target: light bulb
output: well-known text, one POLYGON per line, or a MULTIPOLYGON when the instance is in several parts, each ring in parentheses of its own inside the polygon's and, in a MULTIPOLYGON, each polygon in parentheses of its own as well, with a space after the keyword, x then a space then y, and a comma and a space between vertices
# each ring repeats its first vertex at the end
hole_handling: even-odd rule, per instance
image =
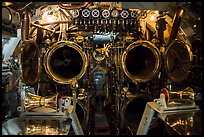
POLYGON ((154 15, 150 15, 150 20, 153 21, 155 20, 155 16, 154 15))

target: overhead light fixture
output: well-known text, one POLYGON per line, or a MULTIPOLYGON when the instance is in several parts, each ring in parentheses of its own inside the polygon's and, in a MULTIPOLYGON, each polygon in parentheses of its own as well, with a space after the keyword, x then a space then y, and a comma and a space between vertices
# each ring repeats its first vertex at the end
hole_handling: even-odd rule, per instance
POLYGON ((150 15, 150 20, 153 21, 156 19, 155 15, 150 15))

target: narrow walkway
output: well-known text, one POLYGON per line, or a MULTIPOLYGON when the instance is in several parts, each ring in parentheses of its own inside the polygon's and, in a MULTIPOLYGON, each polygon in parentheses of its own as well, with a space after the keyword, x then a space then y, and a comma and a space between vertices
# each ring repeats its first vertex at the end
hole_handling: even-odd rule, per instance
POLYGON ((95 115, 95 127, 94 134, 97 135, 110 135, 110 131, 107 119, 105 113, 105 111, 103 105, 103 101, 105 101, 101 98, 100 97, 97 101, 97 103, 95 115))

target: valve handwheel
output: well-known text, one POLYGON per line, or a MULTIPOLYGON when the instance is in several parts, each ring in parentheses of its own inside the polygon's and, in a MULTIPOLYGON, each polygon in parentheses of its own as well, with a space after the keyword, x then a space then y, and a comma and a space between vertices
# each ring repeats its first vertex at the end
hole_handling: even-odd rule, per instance
POLYGON ((123 10, 121 13, 121 17, 123 18, 127 18, 129 16, 129 12, 127 10, 123 10))
POLYGON ((91 12, 87 9, 84 9, 82 12, 82 16, 85 17, 89 17, 90 13, 91 12))
POLYGON ((103 10, 102 15, 104 18, 108 18, 110 15, 110 14, 109 10, 103 10))
POLYGON ((99 10, 95 9, 92 11, 92 16, 96 18, 99 17, 100 13, 99 14, 99 10))

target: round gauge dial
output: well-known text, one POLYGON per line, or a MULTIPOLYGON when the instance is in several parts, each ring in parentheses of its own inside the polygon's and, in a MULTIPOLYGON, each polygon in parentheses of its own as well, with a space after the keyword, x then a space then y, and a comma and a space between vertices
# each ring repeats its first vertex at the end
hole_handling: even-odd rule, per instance
POLYGON ((119 11, 118 10, 114 10, 111 12, 111 16, 115 18, 117 18, 119 15, 119 11))

